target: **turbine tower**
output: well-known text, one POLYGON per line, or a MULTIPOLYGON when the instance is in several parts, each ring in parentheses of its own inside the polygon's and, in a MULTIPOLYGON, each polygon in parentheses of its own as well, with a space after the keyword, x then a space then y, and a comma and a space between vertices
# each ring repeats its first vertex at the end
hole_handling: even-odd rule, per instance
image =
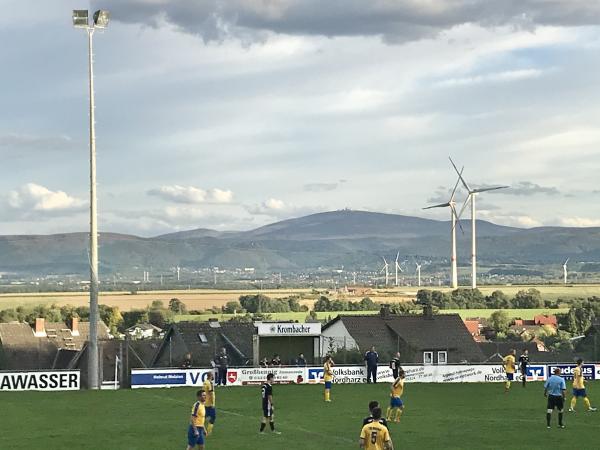
POLYGON ((460 212, 458 215, 459 220, 470 199, 471 204, 471 230, 472 252, 472 272, 471 276, 472 280, 472 290, 477 287, 476 282, 477 275, 476 264, 476 215, 475 198, 478 193, 507 188, 510 186, 501 186, 487 187, 471 189, 462 176, 462 168, 460 173, 451 158, 449 158, 452 165, 464 187, 467 191, 468 195, 464 202, 460 212))
POLYGON ((380 273, 385 272, 385 286, 388 286, 389 280, 389 265, 386 260, 385 257, 382 257, 384 262, 384 265, 381 270, 380 273))
MULTIPOLYGON (((457 263, 456 238, 456 226, 458 217, 456 211, 454 198, 456 190, 461 179, 457 179, 456 183, 452 191, 449 201, 445 203, 422 208, 427 209, 446 207, 450 208, 451 214, 451 285, 454 290, 458 287, 457 263)), ((458 223, 462 231, 462 226, 458 223)))
POLYGON ((417 263, 416 264, 417 282, 419 288, 421 285, 421 264, 417 263))
POLYGON ((567 284, 567 273, 568 275, 567 268, 567 264, 570 258, 567 258, 563 265, 563 272, 564 284, 567 284))
POLYGON ((398 261, 399 259, 399 250, 398 252, 395 261, 395 285, 396 287, 399 286, 398 273, 398 271, 403 272, 403 271, 398 261))

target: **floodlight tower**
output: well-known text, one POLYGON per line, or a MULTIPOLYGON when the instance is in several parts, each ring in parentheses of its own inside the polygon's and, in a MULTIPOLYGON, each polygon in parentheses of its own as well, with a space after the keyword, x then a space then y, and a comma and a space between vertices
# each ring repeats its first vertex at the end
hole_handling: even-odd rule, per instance
POLYGON ((98 243, 97 220, 96 173, 96 157, 94 107, 93 44, 93 34, 96 29, 105 29, 108 25, 110 14, 105 10, 99 10, 94 13, 92 22, 90 23, 87 10, 73 10, 72 18, 74 27, 85 29, 88 36, 88 63, 89 85, 89 136, 90 158, 90 319, 90 331, 88 349, 88 388, 93 389, 99 389, 98 332, 98 243))

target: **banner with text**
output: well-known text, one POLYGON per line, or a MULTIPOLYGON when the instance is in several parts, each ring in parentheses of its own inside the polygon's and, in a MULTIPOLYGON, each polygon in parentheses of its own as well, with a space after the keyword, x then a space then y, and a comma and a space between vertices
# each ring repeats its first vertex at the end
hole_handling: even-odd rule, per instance
POLYGON ((131 374, 131 388, 145 388, 174 387, 197 386, 201 386, 206 379, 208 372, 214 372, 213 369, 132 369, 131 374))
POLYGON ((55 391, 76 390, 80 389, 80 371, 45 371, 43 372, 0 372, 0 391, 26 391, 30 390, 45 391, 55 391))

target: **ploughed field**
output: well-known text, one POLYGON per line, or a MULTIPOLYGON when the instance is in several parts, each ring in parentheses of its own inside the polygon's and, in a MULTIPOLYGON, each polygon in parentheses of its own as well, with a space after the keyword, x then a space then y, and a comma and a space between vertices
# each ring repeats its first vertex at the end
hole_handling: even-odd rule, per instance
MULTIPOLYGON (((395 448, 426 449, 489 449, 510 448, 535 449, 561 448, 596 449, 600 440, 600 413, 585 413, 580 402, 576 414, 565 412, 566 429, 558 429, 554 418, 552 430, 546 429, 545 418, 546 405, 541 382, 530 382, 525 389, 515 383, 508 394, 503 394, 503 383, 472 383, 438 384, 407 383, 404 396, 405 412, 399 424, 389 424, 395 448)), ((161 450, 185 448, 188 419, 195 395, 196 388, 173 388, 112 391, 42 392, 24 392, 0 393, 0 422, 2 426, 0 449, 72 449, 95 448, 118 450, 161 450)), ((206 449, 259 449, 263 450, 346 449, 357 448, 362 418, 367 415, 367 405, 370 400, 377 400, 386 408, 389 400, 389 383, 374 385, 333 385, 331 404, 322 401, 323 385, 274 385, 275 423, 282 435, 258 434, 261 411, 260 386, 217 388, 217 420, 214 432, 206 441, 206 449)), ((600 404, 600 382, 591 382, 587 385, 592 404, 600 404)))

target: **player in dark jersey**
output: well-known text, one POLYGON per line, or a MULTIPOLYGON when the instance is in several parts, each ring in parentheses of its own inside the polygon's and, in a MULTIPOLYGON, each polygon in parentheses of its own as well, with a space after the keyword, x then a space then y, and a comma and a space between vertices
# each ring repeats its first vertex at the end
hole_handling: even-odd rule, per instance
POLYGON ((276 434, 281 434, 281 432, 275 430, 274 418, 273 391, 272 384, 274 377, 274 373, 269 373, 267 376, 267 381, 261 385, 261 391, 263 415, 261 421, 260 434, 264 434, 264 430, 268 421, 270 425, 271 431, 276 434))
POLYGON ((529 359, 528 350, 524 350, 524 351, 520 356, 518 360, 519 364, 519 366, 522 378, 522 385, 524 388, 526 384, 527 374, 527 367, 529 364, 529 359))
MULTIPOLYGON (((371 423, 375 420, 373 417, 372 413, 373 409, 380 407, 378 401, 370 401, 368 407, 369 405, 369 409, 370 415, 363 420, 363 426, 371 423)), ((387 428, 388 424, 386 418, 381 417, 378 421, 381 424, 387 428)))

